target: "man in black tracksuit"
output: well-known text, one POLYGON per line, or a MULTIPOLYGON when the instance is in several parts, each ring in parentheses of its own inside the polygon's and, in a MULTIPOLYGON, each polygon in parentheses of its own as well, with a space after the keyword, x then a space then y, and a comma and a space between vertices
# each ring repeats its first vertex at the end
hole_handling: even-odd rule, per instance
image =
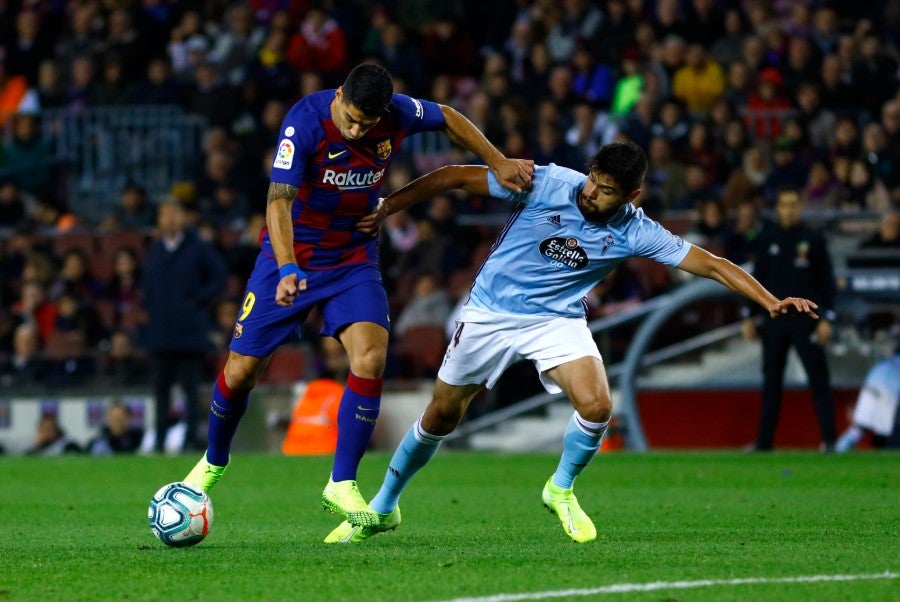
POLYGON ((205 449, 205 443, 198 441, 196 430, 199 419, 199 384, 203 376, 203 363, 211 349, 209 309, 213 301, 225 288, 227 273, 225 262, 214 247, 200 238, 195 230, 187 227, 183 208, 175 201, 166 201, 158 205, 158 238, 150 245, 144 267, 143 288, 143 302, 148 314, 147 345, 154 358, 154 385, 156 405, 156 450, 162 453, 170 415, 171 389, 176 382, 181 385, 185 396, 185 419, 187 430, 183 450, 205 449))
MULTIPOLYGON (((779 191, 775 207, 777 223, 759 236, 754 275, 776 297, 794 296, 807 298, 818 304, 819 321, 806 316, 775 320, 765 315, 762 330, 763 354, 763 384, 761 413, 757 436, 753 449, 760 451, 772 449, 775 432, 779 416, 787 354, 791 345, 796 349, 809 381, 822 442, 822 449, 832 451, 836 438, 835 412, 824 346, 831 338, 835 287, 832 265, 823 235, 801 223, 802 203, 798 189, 788 188, 779 191)), ((748 311, 743 326, 744 337, 752 340, 756 335, 753 321, 748 311)))

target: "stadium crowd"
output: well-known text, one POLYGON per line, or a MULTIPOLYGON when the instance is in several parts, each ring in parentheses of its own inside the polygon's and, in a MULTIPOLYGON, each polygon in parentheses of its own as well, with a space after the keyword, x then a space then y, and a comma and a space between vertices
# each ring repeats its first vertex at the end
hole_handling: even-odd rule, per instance
MULTIPOLYGON (((228 268, 228 283, 217 302, 210 305, 209 350, 217 358, 227 345, 264 222, 266 190, 281 121, 292 104, 306 93, 339 85, 351 67, 362 61, 379 61, 393 74, 396 91, 450 105, 467 115, 506 155, 581 169, 599 145, 624 138, 643 146, 651 162, 639 204, 677 232, 738 263, 751 259, 778 189, 795 185, 812 211, 843 216, 829 227, 858 234, 860 246, 900 247, 900 93, 898 87, 899 1, 681 0, 389 0, 385 1, 227 0, 22 0, 0 2, 0 232, 0 387, 74 383, 89 375, 115 384, 149 382, 144 355, 149 325, 141 295, 143 261, 153 236, 159 202, 174 199, 186 208, 201 237, 215 245, 228 268), (40 126, 41 110, 59 108, 76 115, 98 105, 172 104, 207 120, 202 153, 191 180, 173 182, 166 198, 153 198, 138 181, 124 185, 105 217, 93 222, 71 210, 58 184, 65 170, 47 159, 51 147, 40 126), (880 231, 858 229, 853 215, 881 215, 880 231)), ((383 229, 382 266, 398 337, 442 329, 486 256, 508 209, 495 199, 441 195, 414 211, 393 215, 383 229)), ((628 261, 595 289, 589 299, 590 317, 599 317, 659 293, 671 285, 669 273, 628 261)), ((408 142, 389 173, 385 194, 437 166, 471 161, 439 135, 420 134, 408 142)), ((418 374, 418 352, 399 357, 406 347, 401 339, 387 376, 418 374)), ((314 319, 306 327, 315 345, 314 319)))

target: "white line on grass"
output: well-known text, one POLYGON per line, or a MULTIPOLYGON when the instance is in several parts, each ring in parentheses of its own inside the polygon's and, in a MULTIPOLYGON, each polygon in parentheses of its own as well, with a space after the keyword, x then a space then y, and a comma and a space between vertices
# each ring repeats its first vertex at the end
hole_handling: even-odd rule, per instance
POLYGON ((806 583, 867 580, 900 579, 900 573, 887 571, 880 573, 845 575, 817 575, 775 578, 767 578, 763 577, 714 580, 680 581, 614 584, 592 588, 562 590, 513 594, 498 594, 480 597, 455 598, 447 602, 513 602, 525 600, 542 600, 554 598, 586 596, 605 594, 640 592, 675 589, 687 589, 716 586, 727 586, 761 584, 806 583))

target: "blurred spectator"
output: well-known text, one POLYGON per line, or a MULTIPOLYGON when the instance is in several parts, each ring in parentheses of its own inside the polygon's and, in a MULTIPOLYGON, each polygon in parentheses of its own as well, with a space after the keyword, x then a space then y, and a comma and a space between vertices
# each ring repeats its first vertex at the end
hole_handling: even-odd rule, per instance
POLYGON ((856 159, 850 162, 848 185, 842 197, 844 207, 850 209, 859 209, 877 212, 883 212, 891 207, 891 200, 887 189, 882 182, 878 179, 869 163, 862 159, 856 159))
MULTIPOLYGON (((612 98, 615 83, 613 69, 606 63, 596 62, 588 48, 580 44, 575 51, 571 62, 573 69, 573 91, 580 98, 591 102, 603 107, 609 106, 612 98)), ((638 94, 634 93, 631 98, 635 101, 638 94)), ((630 73, 637 72, 636 64, 630 73)))
POLYGON ((89 100, 90 105, 124 105, 131 104, 135 99, 135 89, 132 83, 126 77, 125 59, 114 54, 107 54, 102 61, 101 77, 91 92, 92 96, 89 100))
POLYGON ((41 343, 39 331, 33 323, 26 322, 17 326, 14 331, 11 356, 0 360, 0 384, 4 387, 25 387, 41 384, 49 372, 47 364, 41 352, 41 343))
POLYGON ((753 200, 744 200, 737 205, 733 232, 726 249, 725 256, 736 264, 741 265, 754 259, 758 251, 758 240, 764 229, 764 225, 759 213, 758 205, 753 200))
POLYGON ((171 388, 177 381, 185 395, 185 415, 187 427, 185 450, 204 447, 196 438, 199 413, 199 383, 203 375, 203 362, 209 349, 209 305, 222 292, 225 282, 225 265, 218 253, 208 244, 200 240, 195 232, 185 227, 185 211, 176 202, 163 202, 158 207, 158 238, 150 246, 145 263, 142 287, 145 307, 148 313, 148 349, 152 352, 155 370, 154 383, 156 406, 156 451, 162 452, 171 404, 171 388))
POLYGON ((699 43, 691 43, 687 50, 685 64, 674 73, 672 87, 672 93, 684 103, 690 113, 704 115, 709 112, 716 100, 723 94, 725 87, 725 76, 719 64, 708 57, 705 47, 699 43))
MULTIPOLYGON (((801 222, 802 214, 802 199, 796 189, 783 189, 778 192, 776 206, 777 225, 761 235, 753 275, 776 297, 798 296, 812 300, 818 305, 819 320, 804 316, 784 321, 763 315, 762 338, 763 385, 761 410, 757 436, 752 450, 767 451, 772 449, 781 406, 783 384, 788 352, 793 346, 800 358, 811 390, 823 451, 833 450, 836 438, 835 413, 828 365, 824 347, 831 340, 835 289, 833 269, 824 237, 801 222)), ((749 313, 760 311, 754 307, 747 311, 743 326, 744 336, 748 339, 756 339, 756 327, 749 313)))
POLYGON ((820 73, 820 80, 822 84, 822 105, 838 113, 845 112, 853 108, 856 102, 854 98, 856 93, 845 80, 842 66, 839 58, 833 55, 825 55, 822 61, 820 73))
POLYGON ((148 359, 138 352, 129 333, 121 329, 111 331, 109 338, 109 349, 100 359, 98 370, 99 375, 111 384, 122 386, 146 385, 148 381, 148 359))
POLYGON ((106 336, 106 330, 92 302, 79 301, 76 296, 69 292, 65 292, 56 300, 58 311, 55 322, 54 332, 72 333, 78 335, 89 348, 95 348, 106 336))
POLYGON ((688 210, 697 208, 701 202, 716 196, 716 192, 711 186, 705 170, 702 165, 695 163, 688 163, 685 170, 685 187, 682 195, 675 199, 674 203, 671 209, 680 210, 688 210))
MULTIPOLYGON (((896 209, 890 209, 882 214, 878 226, 878 231, 863 241, 860 245, 860 249, 895 249, 900 250, 900 212, 896 209)), ((895 265, 900 264, 900 256, 895 256, 895 265)))
POLYGON ((149 202, 144 188, 135 184, 128 184, 123 189, 113 210, 102 219, 99 226, 101 230, 127 229, 147 229, 155 224, 155 209, 149 202))
POLYGON ((41 20, 41 12, 37 6, 26 5, 19 10, 15 23, 15 38, 6 47, 6 59, 10 66, 15 66, 16 73, 23 76, 30 82, 36 82, 40 62, 52 56, 53 50, 50 37, 41 20))
POLYGON ((804 197, 807 201, 809 207, 819 209, 837 207, 840 196, 840 185, 833 176, 825 160, 816 160, 809 167, 807 182, 803 190, 804 197))
POLYGON ((549 26, 545 40, 552 59, 558 62, 565 62, 570 60, 574 54, 579 40, 592 40, 603 19, 603 15, 599 8, 593 5, 586 0, 567 0, 559 6, 549 9, 549 26))
POLYGON ((705 122, 697 121, 691 125, 688 134, 686 146, 686 156, 689 161, 701 165, 704 169, 710 184, 718 186, 720 182, 720 178, 722 159, 721 155, 709 132, 709 128, 705 122))
POLYGON ((674 208, 677 200, 683 196, 686 190, 685 177, 685 170, 682 164, 674 160, 669 142, 665 137, 657 136, 650 140, 648 157, 649 163, 648 170, 643 185, 645 198, 642 202, 642 206, 651 213, 658 209, 663 211, 674 208))
POLYGON ((729 8, 724 15, 723 21, 724 35, 718 35, 712 44, 709 51, 712 58, 721 65, 728 65, 741 59, 744 40, 745 36, 743 18, 738 8, 729 8))
POLYGON ((248 65, 246 74, 247 82, 254 87, 257 95, 262 98, 274 98, 287 102, 292 102, 296 101, 297 79, 296 71, 286 60, 287 35, 284 31, 275 29, 269 32, 259 49, 248 65))
POLYGON ((65 253, 62 259, 60 270, 55 281, 48 292, 49 297, 55 299, 66 293, 70 294, 78 299, 89 303, 101 297, 104 289, 103 283, 93 276, 90 271, 90 264, 85 251, 74 249, 65 253))
POLYGON ((538 132, 534 150, 530 155, 536 164, 546 165, 553 163, 573 169, 580 168, 579 160, 575 151, 563 138, 558 126, 554 123, 548 122, 542 122, 538 127, 538 132))
POLYGON ((832 111, 822 106, 819 85, 813 81, 807 81, 802 83, 797 87, 795 95, 798 111, 798 117, 803 124, 811 144, 818 151, 822 151, 828 148, 835 125, 836 117, 832 111))
POLYGON ((781 133, 781 122, 791 111, 791 102, 785 95, 783 91, 783 77, 777 69, 770 67, 764 69, 758 74, 756 86, 749 96, 747 104, 747 127, 758 139, 773 140, 781 133))
POLYGON ((96 99, 95 63, 93 58, 88 55, 75 56, 72 62, 69 77, 69 84, 65 94, 65 107, 71 112, 77 114, 82 112, 90 103, 96 99))
POLYGON ((35 325, 42 340, 47 340, 54 329, 58 309, 55 303, 48 299, 45 287, 40 281, 31 279, 22 282, 20 298, 12 305, 12 311, 20 321, 35 325))
POLYGON ((33 444, 25 453, 29 455, 53 456, 71 453, 79 453, 83 451, 77 443, 67 437, 60 425, 56 414, 43 414, 39 420, 33 444))
POLYGON ((685 238, 691 242, 703 247, 717 255, 726 256, 728 251, 732 244, 733 230, 727 221, 724 209, 720 201, 712 198, 699 202, 699 219, 689 233, 685 234, 685 238))
POLYGON ((245 68, 261 44, 264 36, 264 28, 254 25, 252 12, 249 7, 241 3, 233 3, 228 8, 225 15, 225 26, 216 34, 209 57, 211 61, 218 65, 223 76, 231 86, 236 86, 243 82, 245 75, 245 68))
POLYGON ((238 278, 242 284, 249 278, 258 257, 260 248, 259 241, 259 236, 262 229, 266 225, 264 213, 255 213, 250 216, 241 232, 236 244, 228 246, 222 250, 229 274, 238 278))
POLYGON ((830 158, 841 156, 851 158, 856 158, 859 154, 860 145, 859 130, 856 120, 850 116, 842 116, 836 120, 829 146, 830 158))
POLYGON ((866 108, 872 116, 877 115, 880 108, 896 91, 896 86, 885 85, 885 82, 896 81, 898 64, 896 59, 888 52, 882 49, 882 43, 880 38, 874 31, 864 34, 859 45, 859 59, 852 65, 851 80, 856 96, 859 100, 857 104, 866 108))
POLYGON ((413 289, 413 297, 401 312, 393 328, 394 332, 401 337, 410 327, 425 326, 443 326, 450 315, 452 305, 447 291, 440 286, 441 279, 439 275, 425 272, 417 275, 413 289))
POLYGON ((420 46, 422 59, 426 71, 430 73, 440 73, 452 76, 470 76, 478 73, 478 62, 477 45, 468 31, 459 24, 451 13, 451 9, 441 9, 441 13, 436 20, 425 25, 421 30, 420 46))
POLYGON ((807 176, 807 170, 798 157, 797 143, 786 136, 781 136, 775 141, 772 159, 772 165, 763 187, 764 196, 773 202, 779 189, 786 187, 800 188, 806 184, 807 176))
POLYGON ((15 173, 14 177, 20 189, 27 193, 39 196, 46 195, 52 191, 53 157, 48 141, 41 134, 36 114, 19 112, 12 117, 12 136, 6 142, 0 155, 5 169, 15 173))
POLYGON ((288 63, 299 72, 308 71, 319 72, 328 82, 345 71, 347 60, 347 46, 344 32, 338 22, 321 8, 313 7, 308 11, 300 24, 299 31, 293 34, 288 42, 286 53, 288 63))
POLYGON ((230 127, 238 113, 238 97, 235 90, 221 75, 217 66, 208 60, 202 60, 195 68, 193 72, 194 77, 192 82, 188 84, 186 95, 186 106, 189 112, 201 115, 207 118, 211 126, 230 127))
POLYGON ((105 422, 99 434, 90 440, 87 446, 87 452, 93 455, 108 455, 122 453, 135 453, 140 446, 144 433, 143 428, 132 425, 132 417, 129 408, 120 401, 113 401, 106 410, 105 422))
POLYGON ((157 56, 150 59, 147 66, 145 77, 137 83, 134 94, 134 99, 142 103, 165 105, 171 105, 180 104, 183 99, 183 92, 182 88, 172 75, 171 63, 167 56, 157 56))
POLYGON ((651 132, 653 136, 660 136, 666 138, 669 142, 673 151, 676 155, 681 152, 686 141, 689 128, 689 124, 683 113, 683 106, 679 100, 670 97, 664 100, 658 111, 658 119, 651 128, 651 132))
POLYGON ((26 209, 24 200, 16 184, 11 180, 0 181, 0 228, 14 228, 20 224, 26 215, 26 209))
POLYGON ((888 142, 883 125, 874 122, 866 125, 863 130, 862 143, 862 152, 866 161, 871 167, 874 175, 883 182, 888 189, 892 189, 900 185, 900 155, 888 146, 888 142))
POLYGON ((210 332, 210 339, 212 348, 216 353, 225 352, 232 339, 235 329, 235 325, 241 309, 241 303, 239 298, 226 298, 220 300, 215 304, 214 313, 214 320, 210 332))
POLYGON ((641 67, 637 51, 628 49, 622 53, 621 67, 622 73, 618 80, 613 82, 614 87, 610 112, 614 118, 619 119, 625 117, 640 100, 642 91, 646 80, 641 72, 641 67))

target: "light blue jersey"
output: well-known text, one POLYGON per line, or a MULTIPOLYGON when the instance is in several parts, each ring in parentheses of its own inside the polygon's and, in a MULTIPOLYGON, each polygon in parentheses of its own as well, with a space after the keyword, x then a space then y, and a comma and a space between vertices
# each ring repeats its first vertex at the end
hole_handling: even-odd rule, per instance
POLYGON ((676 266, 685 258, 691 246, 629 203, 624 206, 606 223, 595 223, 586 220, 577 206, 577 198, 587 179, 585 174, 551 164, 535 168, 531 190, 518 194, 502 187, 491 172, 488 176, 491 196, 516 202, 516 207, 475 280, 468 305, 499 313, 583 317, 586 309, 581 299, 618 264, 631 257, 646 257, 667 265, 676 266))

